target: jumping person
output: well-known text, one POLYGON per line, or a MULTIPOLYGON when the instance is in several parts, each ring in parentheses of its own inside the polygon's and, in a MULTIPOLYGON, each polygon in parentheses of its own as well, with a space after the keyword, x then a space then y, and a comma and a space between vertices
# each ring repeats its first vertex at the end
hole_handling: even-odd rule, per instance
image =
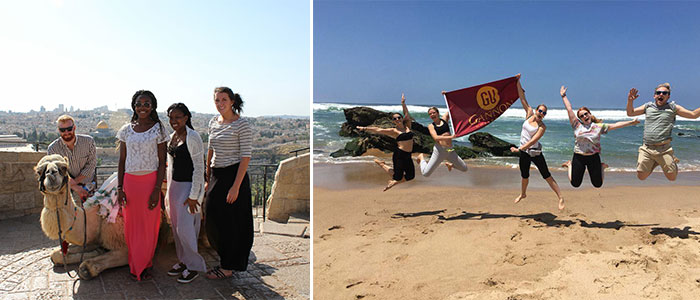
POLYGON ((411 130, 411 119, 405 101, 405 97, 402 93, 402 106, 405 117, 398 113, 392 114, 392 118, 395 128, 386 128, 357 126, 357 130, 373 132, 371 133, 383 134, 396 139, 397 147, 392 156, 393 168, 388 166, 383 162, 375 159, 374 161, 384 169, 388 173, 392 175, 392 178, 384 189, 384 192, 400 182, 405 178, 406 182, 412 180, 415 176, 415 171, 413 162, 411 155, 413 148, 413 138, 414 134, 411 130))
POLYGON ((518 79, 517 86, 520 100, 526 113, 525 120, 522 127, 520 143, 519 148, 511 147, 511 151, 515 153, 519 153, 519 165, 522 179, 521 184, 521 193, 513 202, 517 203, 526 197, 526 192, 529 181, 529 174, 531 162, 535 164, 540 173, 558 197, 558 209, 564 210, 564 201, 561 195, 559 187, 549 171, 542 151, 542 145, 538 142, 546 131, 546 127, 542 120, 547 115, 547 107, 543 104, 538 105, 535 111, 529 106, 519 80, 521 74, 517 74, 518 79))
POLYGON ((587 168, 591 182, 594 187, 598 188, 602 186, 604 177, 604 169, 608 165, 601 163, 600 154, 601 149, 600 140, 601 135, 616 129, 634 125, 640 123, 637 119, 619 122, 612 124, 606 124, 594 116, 587 107, 580 107, 574 115, 571 104, 566 94, 567 88, 563 85, 560 89, 560 94, 567 110, 570 123, 574 131, 575 140, 574 153, 572 160, 566 163, 569 179, 572 186, 577 187, 581 185, 585 171, 587 168))
POLYGON ((447 160, 446 165, 450 171, 453 167, 463 172, 467 172, 467 164, 457 154, 453 149, 452 140, 456 137, 450 131, 448 122, 449 118, 449 111, 440 116, 437 107, 432 107, 428 109, 428 114, 433 122, 427 127, 431 136, 435 142, 432 154, 428 162, 426 162, 422 152, 417 159, 422 175, 426 177, 430 176, 443 160, 447 160))
POLYGON ((671 146, 671 132, 676 120, 676 115, 690 119, 697 119, 700 115, 700 108, 691 111, 677 104, 673 101, 669 102, 671 90, 669 83, 662 83, 656 87, 654 95, 654 100, 635 108, 633 106, 633 101, 639 97, 637 89, 633 88, 629 91, 626 109, 627 115, 631 117, 644 114, 645 118, 643 138, 643 145, 639 147, 639 152, 637 166, 637 175, 640 180, 646 179, 657 165, 661 166, 664 174, 668 180, 673 181, 676 179, 678 171, 677 163, 678 159, 674 156, 674 152, 671 146))

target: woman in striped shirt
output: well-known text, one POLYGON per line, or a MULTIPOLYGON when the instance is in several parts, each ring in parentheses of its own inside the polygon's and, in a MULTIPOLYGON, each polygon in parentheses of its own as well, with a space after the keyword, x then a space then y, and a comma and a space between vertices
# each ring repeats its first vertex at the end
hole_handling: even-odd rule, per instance
POLYGON ((215 116, 209 123, 209 142, 207 162, 206 230, 209 241, 216 250, 221 260, 221 265, 210 270, 207 274, 208 279, 226 278, 231 277, 234 271, 246 271, 248 259, 253 242, 253 220, 251 202, 251 191, 249 179, 246 171, 251 158, 252 146, 252 133, 249 123, 240 114, 243 102, 239 94, 235 93, 228 87, 219 87, 214 90, 214 100, 219 116, 215 116))

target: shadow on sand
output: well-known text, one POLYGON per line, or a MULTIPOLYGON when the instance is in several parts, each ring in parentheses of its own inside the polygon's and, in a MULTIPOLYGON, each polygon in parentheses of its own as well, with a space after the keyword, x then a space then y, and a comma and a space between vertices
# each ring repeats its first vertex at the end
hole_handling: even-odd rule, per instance
POLYGON ((690 226, 686 226, 682 229, 678 228, 652 227, 650 234, 654 235, 658 235, 663 234, 673 238, 678 237, 676 238, 687 239, 691 235, 700 235, 700 232, 692 231, 690 226))
POLYGON ((409 213, 397 213, 392 215, 392 218, 408 218, 424 216, 437 216, 438 220, 446 221, 463 220, 507 219, 512 218, 527 220, 532 220, 540 223, 543 225, 535 225, 536 228, 544 226, 551 227, 568 227, 578 223, 582 227, 589 228, 612 229, 618 230, 624 227, 646 227, 660 225, 658 224, 629 224, 625 222, 617 220, 608 222, 591 222, 577 218, 572 220, 560 219, 555 215, 550 213, 543 213, 522 215, 510 214, 496 214, 479 212, 475 213, 464 211, 458 214, 447 216, 443 213, 447 210, 436 210, 434 211, 428 211, 409 213))

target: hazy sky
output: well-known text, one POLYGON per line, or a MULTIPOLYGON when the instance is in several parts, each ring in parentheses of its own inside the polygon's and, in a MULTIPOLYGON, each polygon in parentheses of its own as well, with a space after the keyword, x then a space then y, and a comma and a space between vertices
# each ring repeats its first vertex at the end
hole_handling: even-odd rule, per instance
POLYGON ((216 112, 212 98, 213 89, 217 86, 229 86, 245 100, 243 114, 249 116, 272 115, 309 115, 310 79, 310 3, 305 1, 144 1, 32 0, 32 1, 0 1, 0 110, 25 111, 38 110, 41 105, 52 111, 59 103, 84 109, 107 105, 111 109, 128 107, 135 90, 146 89, 153 91, 159 102, 158 110, 163 112, 172 102, 183 102, 196 112, 216 112))
POLYGON ((628 90, 633 87, 640 89, 640 96, 635 105, 651 100, 654 89, 659 83, 670 82, 672 87, 671 99, 687 108, 700 107, 700 2, 570 2, 534 1, 530 2, 418 1, 403 2, 397 1, 314 1, 314 102, 375 103, 400 103, 401 92, 405 92, 409 102, 415 104, 445 104, 440 91, 458 89, 508 77, 518 73, 523 73, 522 82, 531 104, 543 103, 563 108, 559 92, 561 84, 569 86, 568 94, 575 107, 585 105, 598 108, 625 108, 628 90))

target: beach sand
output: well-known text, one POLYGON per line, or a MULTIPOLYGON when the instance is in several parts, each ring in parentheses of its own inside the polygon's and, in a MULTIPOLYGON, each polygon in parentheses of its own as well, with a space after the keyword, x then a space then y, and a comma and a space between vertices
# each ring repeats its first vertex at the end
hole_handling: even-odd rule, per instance
POLYGON ((400 184, 385 193, 381 191, 389 176, 376 166, 368 163, 314 164, 313 248, 314 296, 319 299, 630 299, 648 298, 669 299, 696 299, 700 291, 700 189, 698 172, 681 173, 677 182, 669 183, 657 172, 646 181, 639 181, 633 173, 609 173, 602 189, 593 189, 587 178, 580 189, 571 188, 563 170, 552 172, 562 188, 567 208, 559 212, 555 195, 536 171, 532 169, 528 197, 514 205, 513 200, 519 193, 520 180, 518 169, 470 167, 467 173, 456 171, 448 173, 443 166, 428 179, 418 173, 415 181, 400 184))

